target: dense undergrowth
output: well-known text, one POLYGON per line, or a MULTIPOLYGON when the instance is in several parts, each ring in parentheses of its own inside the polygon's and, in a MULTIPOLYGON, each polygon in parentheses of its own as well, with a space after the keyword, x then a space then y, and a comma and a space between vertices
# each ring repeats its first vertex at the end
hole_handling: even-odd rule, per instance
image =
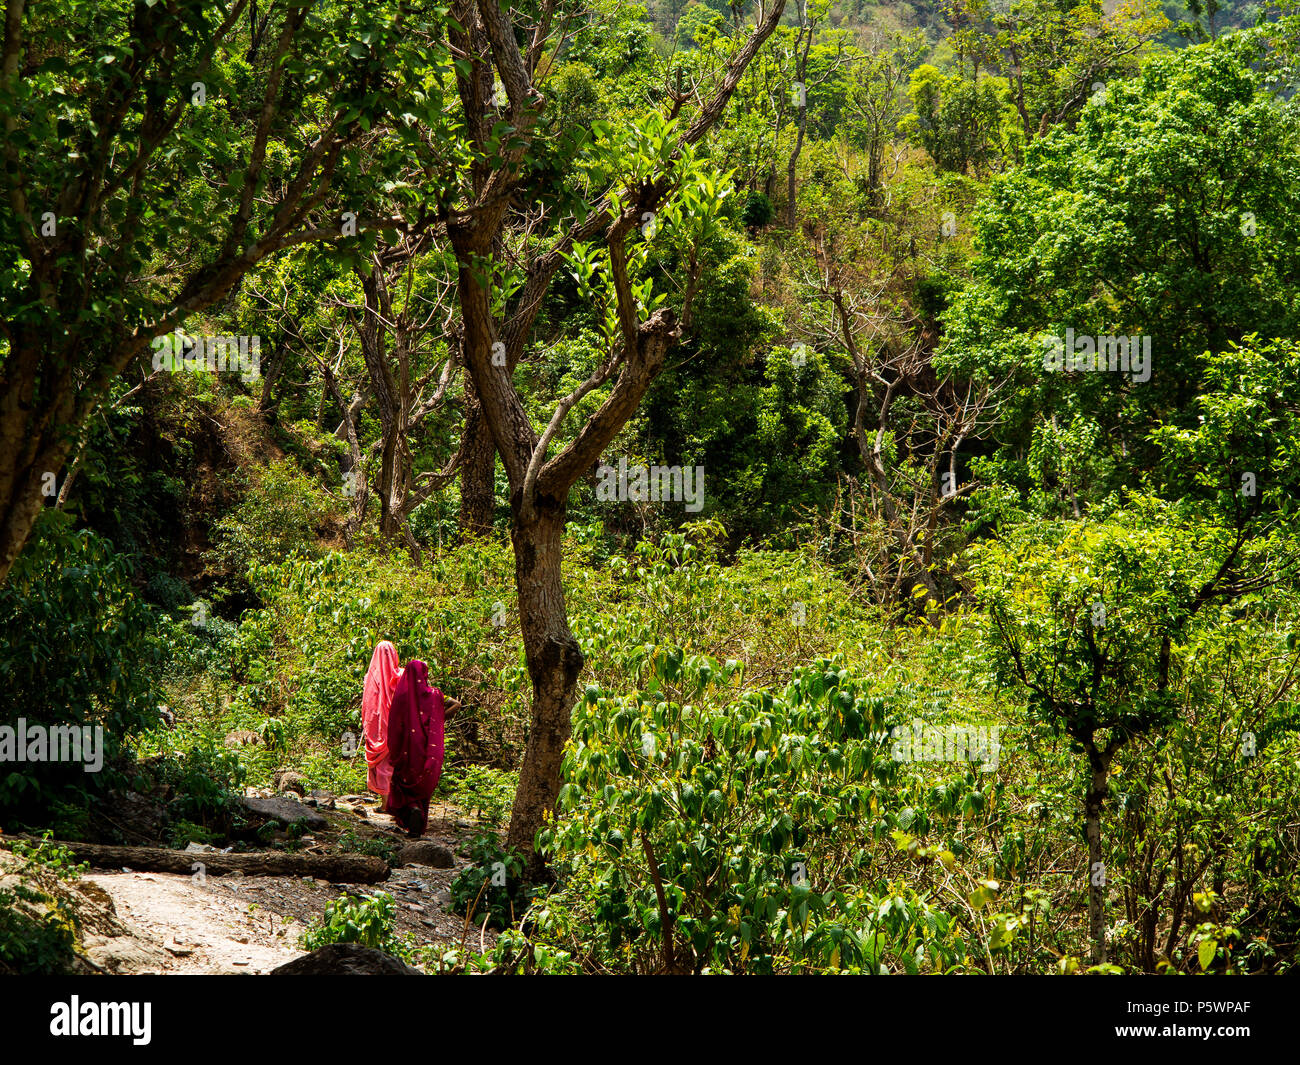
MULTIPOLYGON (((504 932, 488 956, 452 949, 431 963, 445 969, 644 972, 1071 972, 1085 966, 1088 859, 1080 813, 1087 766, 989 667, 989 629, 978 612, 956 611, 938 626, 899 623, 865 601, 813 552, 744 551, 723 565, 719 527, 703 523, 620 556, 584 527, 568 540, 569 608, 586 663, 556 818, 540 840, 557 879, 549 889, 526 888, 521 866, 490 833, 480 838, 453 897, 461 911, 504 932), (995 742, 963 745, 961 729, 982 726, 995 742)), ((331 552, 250 567, 250 581, 262 604, 235 624, 195 629, 184 611, 167 623, 173 652, 164 684, 178 727, 148 732, 139 751, 176 756, 195 778, 268 785, 275 770, 292 768, 331 791, 364 790, 364 763, 356 751, 361 680, 376 639, 393 638, 403 658, 423 657, 440 687, 466 702, 466 714, 449 732, 448 762, 437 798, 503 826, 526 733, 529 687, 510 604, 510 554, 500 546, 483 542, 445 551, 421 567, 379 551, 331 552), (245 729, 261 739, 235 752, 221 747, 222 737, 245 729)), ((1227 971, 1286 970, 1294 954, 1296 841, 1287 821, 1300 804, 1292 711, 1258 709, 1292 664, 1280 615, 1267 624, 1240 618, 1229 641, 1198 641, 1182 658, 1188 668, 1171 729, 1126 749, 1114 772, 1106 830, 1106 875, 1112 891, 1112 966, 1227 971), (1255 757, 1239 756, 1245 726, 1253 731, 1255 757)), ((220 803, 220 786, 194 802, 193 823, 220 803)))

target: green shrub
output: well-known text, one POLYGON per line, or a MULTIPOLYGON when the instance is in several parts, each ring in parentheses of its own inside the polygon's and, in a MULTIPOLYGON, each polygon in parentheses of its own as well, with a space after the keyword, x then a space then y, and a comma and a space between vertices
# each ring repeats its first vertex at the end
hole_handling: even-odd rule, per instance
POLYGON ((0 815, 11 821, 45 824, 55 801, 84 806, 122 782, 119 762, 132 738, 157 725, 161 670, 165 652, 154 613, 137 598, 126 561, 103 539, 90 532, 72 533, 65 515, 49 510, 38 521, 35 533, 0 590, 0 723, 15 728, 20 717, 30 726, 102 728, 102 770, 88 772, 81 763, 31 760, 0 774, 0 815))
POLYGON ((354 853, 381 858, 390 866, 395 865, 401 845, 401 841, 384 836, 363 837, 353 829, 349 829, 340 836, 338 842, 338 849, 345 853, 354 853))
POLYGON ((381 892, 371 896, 342 895, 328 906, 321 916, 300 938, 300 944, 305 950, 312 951, 331 943, 356 943, 379 950, 405 961, 411 959, 411 947, 398 937, 394 929, 393 897, 381 892))
POLYGON ((318 530, 339 512, 338 503, 319 485, 289 461, 274 463, 262 471, 241 502, 217 522, 209 560, 218 569, 231 577, 236 587, 243 585, 248 570, 256 565, 282 561, 296 552, 311 556, 319 555, 318 530))
POLYGON ((471 863, 454 878, 450 886, 453 911, 467 915, 472 923, 481 924, 480 915, 485 915, 489 927, 506 928, 522 917, 536 892, 528 888, 523 881, 524 863, 518 852, 503 846, 499 838, 491 833, 478 833, 468 847, 471 863))
POLYGON ((194 746, 179 756, 163 761, 159 775, 160 786, 170 790, 173 796, 168 805, 168 816, 172 823, 171 836, 173 846, 182 848, 190 842, 211 842, 229 835, 236 825, 241 806, 239 796, 247 771, 236 753, 218 748, 209 742, 194 746))
POLYGON ((477 814, 480 819, 492 824, 500 824, 505 821, 512 807, 518 776, 516 772, 506 772, 479 765, 470 765, 442 777, 439 792, 448 800, 468 813, 477 814))
POLYGON ((748 194, 741 216, 741 221, 746 227, 755 228, 760 228, 770 224, 775 216, 775 209, 769 197, 765 193, 753 191, 748 194))
POLYGON ((0 889, 0 975, 55 975, 70 972, 75 958, 79 921, 74 910, 42 884, 43 880, 76 880, 88 866, 74 862, 70 851, 46 840, 34 844, 18 841, 12 845, 12 853, 21 863, 17 870, 17 883, 11 888, 0 889), (44 907, 44 913, 38 917, 31 910, 44 907))

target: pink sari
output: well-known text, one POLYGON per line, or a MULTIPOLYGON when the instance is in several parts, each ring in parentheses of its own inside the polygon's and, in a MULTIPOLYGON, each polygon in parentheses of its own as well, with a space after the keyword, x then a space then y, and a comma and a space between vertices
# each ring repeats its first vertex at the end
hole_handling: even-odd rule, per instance
POLYGON ((388 725, 392 698, 401 673, 397 651, 390 641, 381 641, 375 649, 365 679, 363 691, 363 725, 366 761, 368 766, 367 783, 371 790, 386 797, 390 787, 392 768, 388 743, 388 725))
POLYGON ((429 799, 438 782, 444 759, 444 701, 441 691, 428 685, 426 664, 414 658, 408 664, 393 695, 388 739, 392 766, 390 786, 384 810, 396 816, 398 822, 408 828, 411 835, 422 835, 427 825, 429 799))

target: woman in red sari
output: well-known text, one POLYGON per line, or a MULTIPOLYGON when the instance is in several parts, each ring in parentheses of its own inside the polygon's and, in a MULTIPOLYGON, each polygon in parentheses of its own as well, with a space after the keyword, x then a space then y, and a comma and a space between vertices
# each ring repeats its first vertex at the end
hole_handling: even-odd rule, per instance
POLYGON ((387 742, 388 721, 392 696, 402 672, 397 651, 392 643, 386 640, 377 644, 365 678, 363 690, 363 727, 368 787, 380 795, 387 795, 392 770, 387 742))
POLYGON ((388 719, 387 742, 391 776, 384 812, 392 814, 412 838, 422 836, 427 826, 429 800, 438 782, 444 758, 444 717, 460 705, 455 699, 445 700, 441 691, 429 685, 426 664, 414 658, 407 665, 394 690, 388 719))

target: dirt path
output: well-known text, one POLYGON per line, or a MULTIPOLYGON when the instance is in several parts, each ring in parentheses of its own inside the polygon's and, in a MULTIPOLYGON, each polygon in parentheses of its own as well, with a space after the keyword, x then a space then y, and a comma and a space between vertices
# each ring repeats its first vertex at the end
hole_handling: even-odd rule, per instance
POLYGON ((88 874, 85 878, 101 887, 113 899, 118 917, 161 946, 167 960, 160 968, 145 971, 176 974, 263 973, 304 953, 295 945, 304 926, 296 920, 288 920, 256 904, 256 892, 248 892, 248 885, 228 885, 212 878, 202 885, 189 876, 137 872, 88 874))
MULTIPOLYGON (((348 891, 367 894, 385 892, 394 898, 394 930, 417 945, 454 944, 466 936, 465 918, 450 912, 449 884, 466 862, 460 858, 455 868, 432 868, 419 865, 393 869, 385 882, 364 887, 335 884, 310 878, 229 875, 197 881, 193 876, 146 872, 94 872, 83 875, 112 899, 116 916, 156 950, 135 953, 115 971, 180 974, 262 974, 304 953, 298 946, 299 935, 339 896, 348 891)), ((452 848, 459 842, 454 834, 431 833, 424 839, 452 848)), ((480 937, 476 928, 473 932, 475 946, 480 937)), ((496 938, 487 932, 485 943, 496 938)))

